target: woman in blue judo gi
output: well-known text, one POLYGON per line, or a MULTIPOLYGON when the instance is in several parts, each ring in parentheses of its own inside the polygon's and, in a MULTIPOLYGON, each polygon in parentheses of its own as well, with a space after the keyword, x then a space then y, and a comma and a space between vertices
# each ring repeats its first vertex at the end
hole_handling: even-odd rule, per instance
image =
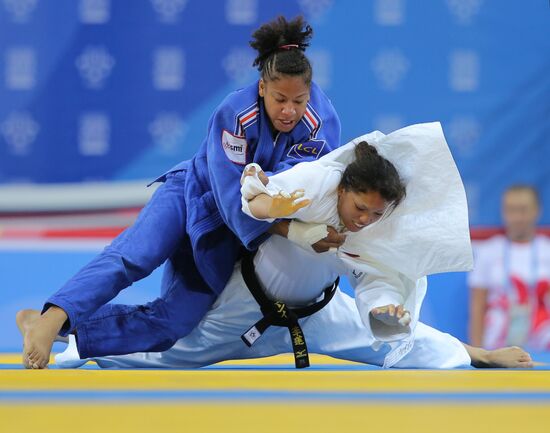
MULTIPOLYGON (((136 222, 46 301, 42 311, 24 310, 18 313, 17 322, 24 339, 23 364, 28 368, 45 368, 54 339, 59 335, 75 334, 80 355, 86 357, 166 350, 195 327, 227 283, 242 248, 254 249, 273 233, 299 237, 301 232, 285 224, 273 224, 253 219, 241 213, 239 183, 243 168, 249 163, 256 162, 269 173, 280 172, 300 162, 314 160, 336 148, 340 142, 340 121, 329 99, 312 80, 312 67, 304 53, 313 31, 300 17, 290 21, 280 17, 255 31, 250 45, 259 53, 253 64, 260 70, 260 79, 249 86, 231 93, 217 108, 209 121, 207 136, 193 159, 182 162, 156 180, 163 183, 137 218, 136 222), (150 303, 132 306, 107 303, 123 289, 145 277, 161 264, 165 264, 160 297, 150 303)), ((342 236, 332 232, 315 246, 319 252, 339 245, 344 241, 342 236)))

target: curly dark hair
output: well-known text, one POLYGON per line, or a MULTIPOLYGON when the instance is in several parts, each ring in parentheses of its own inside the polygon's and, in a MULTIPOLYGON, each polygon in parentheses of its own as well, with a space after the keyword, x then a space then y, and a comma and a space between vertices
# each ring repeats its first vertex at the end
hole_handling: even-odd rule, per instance
POLYGON ((253 39, 249 45, 259 53, 252 66, 257 66, 263 80, 278 80, 280 74, 294 76, 302 76, 306 84, 310 85, 312 78, 312 68, 309 60, 304 53, 309 44, 313 31, 311 26, 307 24, 301 15, 289 21, 284 16, 279 16, 274 20, 261 26, 252 35, 253 39))
POLYGON ((395 167, 392 163, 379 154, 376 148, 365 141, 362 141, 355 146, 355 155, 356 159, 346 167, 339 185, 347 191, 352 191, 362 193, 374 191, 379 192, 383 199, 392 204, 392 210, 403 200, 406 195, 406 188, 395 167))

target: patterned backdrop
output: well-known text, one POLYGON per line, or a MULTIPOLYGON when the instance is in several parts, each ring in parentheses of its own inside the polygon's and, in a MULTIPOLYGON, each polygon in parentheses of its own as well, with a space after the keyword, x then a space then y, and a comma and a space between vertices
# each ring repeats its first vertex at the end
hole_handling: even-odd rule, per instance
MULTIPOLYGON (((499 194, 511 182, 531 182, 541 190, 544 201, 550 206, 550 10, 548 0, 285 0, 0 0, 0 188, 19 183, 35 184, 135 180, 141 186, 182 159, 191 157, 203 138, 210 113, 226 94, 257 77, 251 66, 254 52, 247 46, 252 30, 280 13, 290 17, 303 13, 316 31, 309 55, 314 64, 315 78, 332 99, 341 116, 344 141, 374 129, 387 132, 411 123, 441 120, 467 189, 473 226, 499 224, 499 194)), ((550 223, 550 212, 546 212, 542 222, 550 223)))

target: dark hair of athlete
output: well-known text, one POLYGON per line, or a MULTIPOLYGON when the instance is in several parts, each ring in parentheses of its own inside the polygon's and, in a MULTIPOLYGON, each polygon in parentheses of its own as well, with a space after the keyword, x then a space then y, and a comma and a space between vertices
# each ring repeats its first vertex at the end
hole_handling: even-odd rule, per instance
POLYGON ((383 199, 390 203, 392 210, 403 200, 406 194, 406 188, 395 167, 392 163, 379 154, 376 148, 365 141, 362 141, 355 146, 355 160, 347 166, 343 174, 339 186, 347 191, 351 191, 361 193, 365 193, 375 191, 379 193, 383 199))
POLYGON ((310 62, 304 53, 309 44, 313 31, 311 27, 305 22, 303 17, 299 16, 288 22, 282 15, 274 20, 261 26, 252 35, 253 39, 249 45, 256 50, 258 54, 252 65, 257 67, 261 74, 261 78, 265 81, 271 81, 279 79, 280 75, 297 76, 302 76, 308 86, 312 81, 312 68, 310 62))

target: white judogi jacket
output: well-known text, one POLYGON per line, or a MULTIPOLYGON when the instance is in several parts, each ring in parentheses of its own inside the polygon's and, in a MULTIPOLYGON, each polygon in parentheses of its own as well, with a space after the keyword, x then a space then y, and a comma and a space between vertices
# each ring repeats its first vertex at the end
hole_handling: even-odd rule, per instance
POLYGON ((385 367, 391 367, 411 350, 414 339, 414 331, 427 287, 426 276, 434 273, 471 270, 473 266, 465 191, 458 171, 444 137, 440 122, 409 126, 387 135, 377 131, 359 137, 316 161, 303 163, 271 177, 266 189, 256 177, 245 177, 243 185, 243 211, 251 216, 246 199, 261 192, 275 194, 282 190, 288 192, 301 188, 305 188, 305 197, 311 199, 311 204, 288 217, 311 223, 325 224, 337 228, 341 226, 337 210, 337 188, 346 166, 355 159, 354 146, 364 140, 376 147, 379 153, 393 163, 406 185, 407 195, 403 202, 388 216, 356 233, 347 232, 347 239, 338 252, 338 257, 352 271, 350 281, 355 290, 355 299, 363 321, 376 341, 392 343, 393 350, 386 356, 385 367), (409 326, 388 326, 377 320, 371 320, 369 313, 374 307, 402 303, 411 314, 412 320, 409 326))

